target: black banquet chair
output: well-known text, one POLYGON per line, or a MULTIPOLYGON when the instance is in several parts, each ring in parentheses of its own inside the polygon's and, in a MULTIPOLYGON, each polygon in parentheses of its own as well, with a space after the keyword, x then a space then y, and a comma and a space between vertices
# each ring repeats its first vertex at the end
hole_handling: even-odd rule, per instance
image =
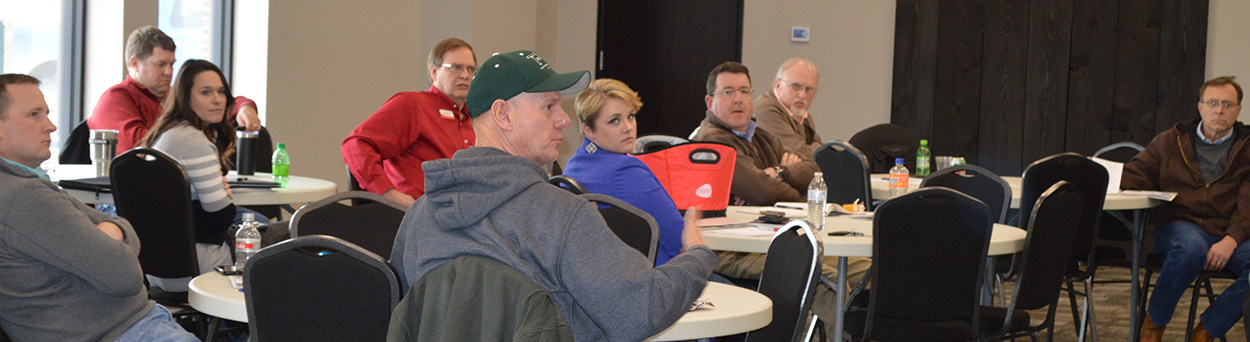
POLYGON ((846 316, 846 331, 861 341, 917 340, 920 335, 929 341, 969 341, 979 339, 979 301, 993 221, 989 210, 981 201, 947 188, 933 187, 910 192, 883 203, 874 214, 873 233, 873 263, 870 273, 872 288, 852 299, 852 309, 846 316))
POLYGON ((602 194, 587 193, 579 196, 597 205, 599 212, 609 227, 620 240, 632 248, 637 250, 649 259, 651 264, 655 264, 657 246, 659 237, 658 222, 648 213, 621 200, 602 194))
POLYGON ((769 247, 763 270, 760 277, 758 292, 765 295, 773 302, 772 311, 772 321, 766 327, 746 333, 746 342, 773 341, 788 341, 793 342, 810 340, 808 318, 823 261, 823 244, 817 240, 813 231, 805 220, 792 220, 775 234, 769 247))
POLYGON ((1004 307, 981 306, 980 328, 983 337, 989 340, 1008 340, 1024 336, 1037 340, 1037 332, 1048 328, 1048 340, 1053 340, 1055 315, 1058 295, 1062 288, 1065 269, 1077 231, 1080 216, 1070 214, 1081 210, 1083 199, 1081 193, 1072 185, 1065 181, 1059 181, 1042 194, 1037 201, 1030 217, 1025 222, 1027 233, 1021 258, 1022 262, 1017 273, 1018 278, 1010 302, 1004 307), (1028 310, 1038 310, 1048 308, 1045 319, 1037 325, 1031 325, 1031 318, 1028 310))
POLYGON ((915 170, 915 159, 920 140, 917 134, 901 126, 889 123, 884 123, 867 128, 855 134, 849 139, 849 143, 857 148, 865 155, 871 168, 871 173, 887 173, 894 164, 896 158, 904 158, 904 164, 910 170, 915 170))
POLYGON ((548 179, 548 183, 564 189, 574 194, 579 195, 591 193, 587 189, 574 179, 565 175, 553 175, 548 179))
POLYGON ((1072 214, 1079 215, 1078 229, 1072 244, 1071 256, 1065 271, 1065 278, 1074 320, 1077 324, 1078 340, 1084 340, 1088 326, 1090 335, 1097 335, 1096 323, 1091 296, 1093 289, 1093 281, 1097 268, 1094 243, 1105 200, 1109 174, 1103 166, 1084 156, 1076 153, 1060 153, 1034 162, 1027 167, 1022 175, 1021 200, 1019 217, 1024 218, 1030 217, 1032 209, 1042 193, 1060 181, 1067 181, 1079 190, 1083 198, 1083 206, 1080 211, 1072 214), (1084 296, 1082 309, 1077 308, 1076 295, 1084 296), (1073 284, 1078 281, 1084 284, 1084 291, 1077 290, 1073 284))
POLYGON ((821 145, 814 153, 813 160, 818 164, 828 188, 827 197, 828 203, 849 204, 859 200, 870 211, 874 209, 870 179, 870 170, 868 162, 864 155, 856 147, 838 140, 821 145))
POLYGON ((341 239, 320 235, 293 238, 264 248, 247 260, 244 270, 244 285, 250 336, 255 341, 385 341, 391 313, 400 300, 401 290, 398 275, 382 257, 341 239))
POLYGON ((645 135, 637 138, 633 152, 636 154, 652 152, 671 146, 689 142, 689 140, 679 137, 664 135, 645 135))
POLYGON ((385 258, 390 257, 396 235, 407 209, 401 204, 377 194, 361 191, 348 191, 331 196, 306 205, 295 212, 290 223, 290 234, 292 238, 311 235, 329 235, 345 240, 385 258), (345 205, 338 202, 348 200, 353 205, 345 205))

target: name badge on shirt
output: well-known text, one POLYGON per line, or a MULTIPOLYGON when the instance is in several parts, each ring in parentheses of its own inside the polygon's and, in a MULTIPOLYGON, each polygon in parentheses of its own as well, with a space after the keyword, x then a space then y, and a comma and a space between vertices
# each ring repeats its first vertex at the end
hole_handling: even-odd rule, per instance
POLYGON ((455 112, 448 110, 444 109, 440 109, 439 112, 442 117, 446 119, 456 119, 456 117, 455 112))

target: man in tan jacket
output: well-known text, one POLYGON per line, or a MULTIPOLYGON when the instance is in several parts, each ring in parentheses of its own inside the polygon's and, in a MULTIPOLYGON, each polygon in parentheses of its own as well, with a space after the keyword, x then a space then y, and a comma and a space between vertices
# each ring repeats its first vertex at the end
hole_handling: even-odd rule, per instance
POLYGON ((778 70, 771 90, 755 99, 754 113, 758 126, 780 140, 784 146, 794 151, 801 157, 811 159, 816 149, 824 142, 815 130, 813 119, 809 113, 809 109, 816 94, 819 81, 819 73, 813 63, 800 57, 794 57, 782 63, 778 70))

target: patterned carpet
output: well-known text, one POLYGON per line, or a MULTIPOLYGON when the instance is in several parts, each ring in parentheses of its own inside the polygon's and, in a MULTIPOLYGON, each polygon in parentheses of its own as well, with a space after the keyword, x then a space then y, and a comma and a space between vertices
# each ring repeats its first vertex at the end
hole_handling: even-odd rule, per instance
MULTIPOLYGON (((1130 284, 1126 283, 1106 283, 1094 285, 1095 315, 1097 322, 1097 336, 1100 341, 1128 341, 1130 321, 1130 284)), ((1077 334, 1075 328, 1078 324, 1074 322, 1066 292, 1061 292, 1060 301, 1056 313, 1056 325, 1054 341, 1077 341, 1077 334)), ((1165 333, 1164 341, 1184 341, 1186 323, 1191 295, 1187 292, 1181 299, 1173 319, 1165 333)), ((1127 268, 1107 267, 1098 269, 1098 281, 1131 279, 1127 268)), ((1239 322, 1225 336, 1228 341, 1247 341, 1243 324, 1239 322)), ((1217 293, 1230 284, 1230 280, 1215 280, 1213 285, 1217 293)), ((1035 324, 1040 323, 1047 313, 1044 309, 1039 312, 1031 312, 1035 324)), ((1198 310, 1199 315, 1205 309, 1208 303, 1205 299, 1199 299, 1198 310)), ((1038 335, 1045 342, 1045 332, 1038 335)), ((1007 287, 1014 286, 1014 283, 1009 283, 1007 287)), ((1024 338, 1019 341, 1028 341, 1028 338, 1024 338)), ((1081 299, 1078 295, 1078 306, 1081 299)))

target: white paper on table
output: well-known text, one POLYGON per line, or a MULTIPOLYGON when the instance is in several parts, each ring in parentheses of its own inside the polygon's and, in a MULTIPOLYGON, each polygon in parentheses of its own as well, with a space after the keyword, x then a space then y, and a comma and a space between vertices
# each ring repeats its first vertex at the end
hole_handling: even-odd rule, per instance
POLYGON ((1101 165, 1107 170, 1108 174, 1107 194, 1114 194, 1121 193, 1119 185, 1120 185, 1123 168, 1123 163, 1108 160, 1094 157, 1089 158, 1101 165))
POLYGON ((774 234, 775 232, 770 229, 762 229, 751 226, 753 227, 748 227, 716 230, 715 232, 725 234, 745 236, 769 236, 774 234))
POLYGON ((754 219, 732 219, 728 217, 717 217, 713 218, 704 218, 697 221, 696 225, 700 227, 708 228, 721 227, 746 224, 752 221, 754 219))
POLYGON ((1178 193, 1174 192, 1153 191, 1143 190, 1122 190, 1119 194, 1123 195, 1136 196, 1141 196, 1159 200, 1168 201, 1172 201, 1176 197, 1178 193))

